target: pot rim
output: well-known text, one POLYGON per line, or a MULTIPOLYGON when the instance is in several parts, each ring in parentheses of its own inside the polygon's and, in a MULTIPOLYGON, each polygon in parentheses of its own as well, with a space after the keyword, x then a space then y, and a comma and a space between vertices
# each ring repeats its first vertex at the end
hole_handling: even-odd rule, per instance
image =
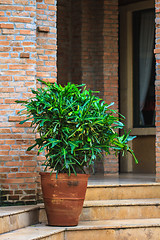
MULTIPOLYGON (((73 173, 72 172, 70 176, 66 173, 58 173, 58 178, 56 179, 60 178, 64 178, 64 177, 68 179, 73 178, 89 178, 90 176, 90 174, 83 173, 81 174, 82 173, 77 173, 77 175, 76 175, 73 173)), ((54 171, 53 173, 49 172, 39 172, 39 173, 41 177, 44 176, 50 175, 48 176, 54 176, 52 177, 56 176, 56 174, 54 171)))

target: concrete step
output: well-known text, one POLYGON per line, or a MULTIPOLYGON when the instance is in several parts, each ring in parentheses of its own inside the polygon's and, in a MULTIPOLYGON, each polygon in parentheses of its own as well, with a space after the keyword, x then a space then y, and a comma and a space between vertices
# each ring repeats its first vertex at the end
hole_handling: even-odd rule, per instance
POLYGON ((87 189, 86 196, 85 200, 101 200, 126 199, 133 199, 160 198, 160 183, 143 183, 139 184, 119 184, 99 185, 89 185, 87 189))
POLYGON ((37 225, 30 226, 7 233, 1 234, 0 237, 1 240, 41 240, 60 240, 64 239, 64 234, 65 230, 64 228, 56 227, 51 227, 41 224, 35 224, 37 225))
POLYGON ((17 230, 9 233, 1 234, 0 237, 1 240, 60 240, 100 240, 125 240, 123 239, 132 240, 148 240, 160 240, 160 219, 130 219, 128 220, 116 220, 94 221, 88 221, 80 222, 78 226, 74 227, 52 227, 41 224, 36 225, 17 230))
POLYGON ((129 199, 125 200, 109 200, 89 201, 85 201, 82 213, 81 212, 80 220, 85 221, 107 220, 111 220, 116 219, 114 220, 123 219, 133 219, 154 218, 159 218, 160 216, 160 199, 129 199))
POLYGON ((31 225, 36 224, 39 222, 39 206, 35 205, 31 205, 33 206, 19 206, 1 207, 0 210, 0 234, 18 229, 26 227, 31 225))
MULTIPOLYGON (((126 200, 106 200, 90 201, 86 201, 85 200, 84 205, 80 218, 81 221, 94 221, 98 220, 129 219, 133 219, 154 218, 159 218, 160 216, 160 199, 128 199, 126 200)), ((47 219, 43 204, 39 204, 40 208, 39 221, 43 223, 47 223, 47 219)))

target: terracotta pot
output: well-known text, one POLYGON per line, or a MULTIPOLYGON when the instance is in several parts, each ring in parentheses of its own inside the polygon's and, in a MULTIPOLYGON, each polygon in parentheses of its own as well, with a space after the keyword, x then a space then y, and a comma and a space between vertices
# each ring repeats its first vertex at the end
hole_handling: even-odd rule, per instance
POLYGON ((41 177, 42 190, 47 217, 48 221, 48 225, 57 226, 76 226, 78 223, 79 217, 83 207, 83 202, 84 202, 87 185, 89 175, 87 174, 77 174, 77 176, 73 175, 72 173, 70 177, 66 174, 58 174, 58 178, 56 180, 56 175, 57 174, 53 173, 52 174, 43 172, 44 173, 40 173, 41 177))

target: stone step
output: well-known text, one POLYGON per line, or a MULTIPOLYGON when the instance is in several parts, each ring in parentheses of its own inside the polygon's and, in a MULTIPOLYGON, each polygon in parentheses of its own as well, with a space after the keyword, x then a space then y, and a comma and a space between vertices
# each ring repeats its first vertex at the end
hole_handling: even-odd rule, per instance
POLYGON ((9 233, 1 234, 0 237, 1 240, 60 240, 100 240, 118 240, 122 239, 133 240, 160 240, 160 218, 158 219, 142 219, 116 220, 94 221, 86 221, 80 222, 78 226, 74 227, 53 227, 47 226, 43 224, 39 224, 20 229, 9 233))
POLYGON ((36 224, 39 222, 39 206, 35 205, 31 205, 33 206, 19 206, 1 207, 0 210, 0 234, 18 229, 26 227, 31 225, 36 224))
POLYGON ((133 199, 160 198, 160 183, 145 183, 147 184, 142 183, 140 184, 119 184, 99 185, 88 185, 85 200, 101 200, 126 199, 133 199))
POLYGON ((116 219, 114 220, 123 219, 133 219, 154 218, 159 218, 160 216, 160 199, 128 199, 126 200, 109 200, 89 201, 85 201, 82 213, 81 212, 80 220, 85 221, 108 220, 111 220, 116 219))
MULTIPOLYGON (((128 219, 133 219, 154 218, 159 218, 160 216, 160 199, 128 199, 126 200, 106 200, 90 201, 86 201, 85 200, 84 205, 80 218, 81 221, 95 221, 99 220, 128 219)), ((47 223, 47 219, 43 204, 39 204, 40 208, 39 221, 43 223, 47 223)))
POLYGON ((1 234, 0 237, 1 240, 41 240, 60 240, 64 239, 64 233, 65 229, 60 227, 51 227, 41 224, 38 224, 30 226, 20 229, 7 233, 1 234))

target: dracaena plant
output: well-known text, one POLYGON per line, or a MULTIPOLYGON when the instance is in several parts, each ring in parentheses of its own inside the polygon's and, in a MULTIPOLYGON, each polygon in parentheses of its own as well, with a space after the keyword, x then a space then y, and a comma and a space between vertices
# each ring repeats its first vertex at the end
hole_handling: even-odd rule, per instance
POLYGON ((46 161, 43 164, 58 173, 68 173, 69 176, 71 173, 84 172, 85 167, 92 166, 102 153, 110 154, 111 150, 116 155, 121 152, 123 154, 128 151, 132 154, 136 162, 138 162, 133 152, 128 145, 128 141, 132 140, 134 137, 129 136, 129 133, 125 133, 120 137, 117 130, 125 128, 123 124, 119 119, 120 118, 114 110, 110 108, 112 104, 108 105, 98 97, 94 95, 95 92, 86 89, 84 85, 77 85, 69 83, 64 87, 55 83, 53 84, 39 80, 41 83, 45 84, 45 87, 38 88, 37 90, 32 90, 33 96, 27 101, 15 101, 21 103, 25 107, 20 113, 26 115, 26 120, 19 122, 22 124, 30 119, 32 127, 34 125, 34 131, 39 132, 39 137, 35 140, 35 144, 26 150, 29 151, 36 146, 38 147, 38 154, 45 150, 46 161))

